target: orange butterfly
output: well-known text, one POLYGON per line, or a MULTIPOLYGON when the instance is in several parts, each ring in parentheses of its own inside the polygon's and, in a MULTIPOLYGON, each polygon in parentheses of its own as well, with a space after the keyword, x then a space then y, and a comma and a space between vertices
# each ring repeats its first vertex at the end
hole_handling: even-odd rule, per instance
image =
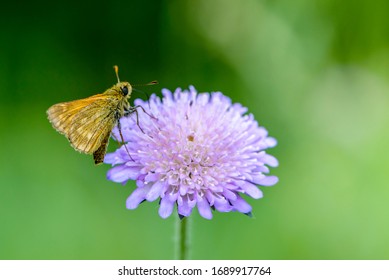
MULTIPOLYGON (((87 98, 73 101, 55 104, 47 110, 48 118, 51 123, 56 130, 67 137, 72 147, 77 151, 88 154, 93 154, 95 164, 100 164, 103 162, 110 136, 113 128, 118 125, 120 135, 123 143, 123 137, 121 133, 120 124, 119 120, 122 116, 134 113, 138 114, 136 110, 139 106, 131 107, 128 100, 131 96, 132 88, 131 84, 127 82, 120 82, 118 74, 118 67, 114 66, 118 82, 117 84, 108 89, 103 94, 97 94, 87 98)), ((154 81, 148 84, 155 84, 158 82, 154 81)), ((137 116, 137 124, 138 122, 138 115, 137 116)))

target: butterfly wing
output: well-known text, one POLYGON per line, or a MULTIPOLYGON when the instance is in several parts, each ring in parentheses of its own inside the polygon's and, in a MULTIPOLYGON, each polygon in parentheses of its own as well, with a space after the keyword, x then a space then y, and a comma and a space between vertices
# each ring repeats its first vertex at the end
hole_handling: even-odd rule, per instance
POLYGON ((110 132, 105 135, 102 136, 102 141, 99 148, 93 153, 95 164, 101 164, 104 160, 104 159, 106 152, 110 135, 110 132))
POLYGON ((110 134, 117 121, 117 111, 119 100, 115 98, 105 96, 101 94, 84 99, 68 102, 56 104, 49 108, 48 115, 50 121, 55 129, 66 136, 75 150, 88 154, 95 153, 98 149, 101 156, 97 159, 95 155, 95 163, 101 163, 104 157, 110 134))
POLYGON ((102 94, 99 94, 88 98, 67 102, 59 103, 54 105, 50 107, 47 111, 48 118, 52 125, 57 131, 66 136, 68 136, 69 130, 71 126, 73 118, 84 108, 88 106, 97 100, 103 98, 102 94))
POLYGON ((107 144, 109 136, 117 120, 116 115, 116 110, 113 110, 114 105, 110 99, 100 99, 102 100, 97 100, 79 111, 73 118, 67 135, 70 142, 74 149, 84 153, 91 154, 98 150, 103 143, 107 144))

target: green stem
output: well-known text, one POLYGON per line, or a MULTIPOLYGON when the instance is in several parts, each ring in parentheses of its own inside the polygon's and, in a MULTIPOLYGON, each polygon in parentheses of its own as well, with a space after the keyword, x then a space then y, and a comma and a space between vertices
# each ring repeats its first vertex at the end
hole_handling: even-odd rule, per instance
POLYGON ((190 245, 189 239, 189 235, 188 230, 189 224, 188 217, 183 218, 182 221, 178 216, 177 221, 177 236, 176 241, 177 247, 176 249, 177 255, 176 259, 183 260, 184 260, 188 259, 189 251, 189 243, 190 245))

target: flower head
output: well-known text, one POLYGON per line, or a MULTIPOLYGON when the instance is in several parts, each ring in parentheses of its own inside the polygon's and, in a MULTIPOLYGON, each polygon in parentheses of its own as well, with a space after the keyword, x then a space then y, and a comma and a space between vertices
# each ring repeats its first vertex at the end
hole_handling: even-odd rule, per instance
MULTIPOLYGON (((205 93, 198 94, 193 86, 187 90, 178 89, 173 93, 166 89, 162 90, 163 96, 162 100, 153 94, 149 101, 135 100, 135 105, 143 107, 148 113, 138 110, 139 126, 135 113, 120 120, 121 129, 125 144, 114 152, 106 155, 104 162, 115 166, 108 171, 107 179, 124 184, 129 180, 136 180, 137 187, 128 198, 126 205, 128 209, 135 209, 143 200, 152 201, 160 199, 159 215, 163 218, 170 216, 176 204, 178 213, 182 217, 189 216, 196 206, 201 216, 208 219, 212 218, 212 209, 222 212, 237 211, 250 215, 252 207, 242 198, 244 194, 256 199, 262 198, 262 192, 256 185, 267 186, 273 185, 278 182, 278 177, 266 175, 269 171, 268 166, 277 167, 278 161, 263 150, 276 145, 276 139, 269 137, 265 128, 259 126, 252 114, 246 114, 247 109, 240 104, 232 104, 230 99, 219 92, 205 93)), ((116 127, 113 131, 114 139, 122 139, 116 127)))

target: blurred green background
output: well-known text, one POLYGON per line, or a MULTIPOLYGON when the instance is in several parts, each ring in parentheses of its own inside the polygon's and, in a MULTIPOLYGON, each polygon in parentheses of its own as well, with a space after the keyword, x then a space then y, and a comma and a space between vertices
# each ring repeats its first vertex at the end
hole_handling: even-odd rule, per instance
MULTIPOLYGON (((268 151, 279 159, 281 166, 271 171, 281 179, 275 187, 264 189, 265 197, 260 200, 247 199, 253 206, 253 219, 238 213, 216 213, 211 221, 201 218, 196 210, 192 216, 192 259, 389 259, 389 146, 389 67, 389 1, 315 1, 307 0, 253 1, 215 0, 181 1, 69 1, 64 2, 31 1, 14 7, 9 0, 0 10, 0 129, 1 133, 0 200, 0 259, 173 259, 175 216, 163 221, 157 214, 158 203, 144 203, 134 211, 126 210, 124 202, 135 186, 131 184, 123 186, 106 180, 108 165, 94 166, 92 157, 75 152, 64 137, 53 130, 46 117, 46 109, 54 103, 81 98, 104 91, 116 82, 112 65, 119 65, 121 79, 134 83, 143 83, 157 78, 161 84, 144 90, 158 93, 162 87, 173 89, 193 85, 200 91, 219 90, 248 108, 279 142, 278 147, 268 151)), ((135 97, 145 98, 143 94, 135 93, 135 97)))

